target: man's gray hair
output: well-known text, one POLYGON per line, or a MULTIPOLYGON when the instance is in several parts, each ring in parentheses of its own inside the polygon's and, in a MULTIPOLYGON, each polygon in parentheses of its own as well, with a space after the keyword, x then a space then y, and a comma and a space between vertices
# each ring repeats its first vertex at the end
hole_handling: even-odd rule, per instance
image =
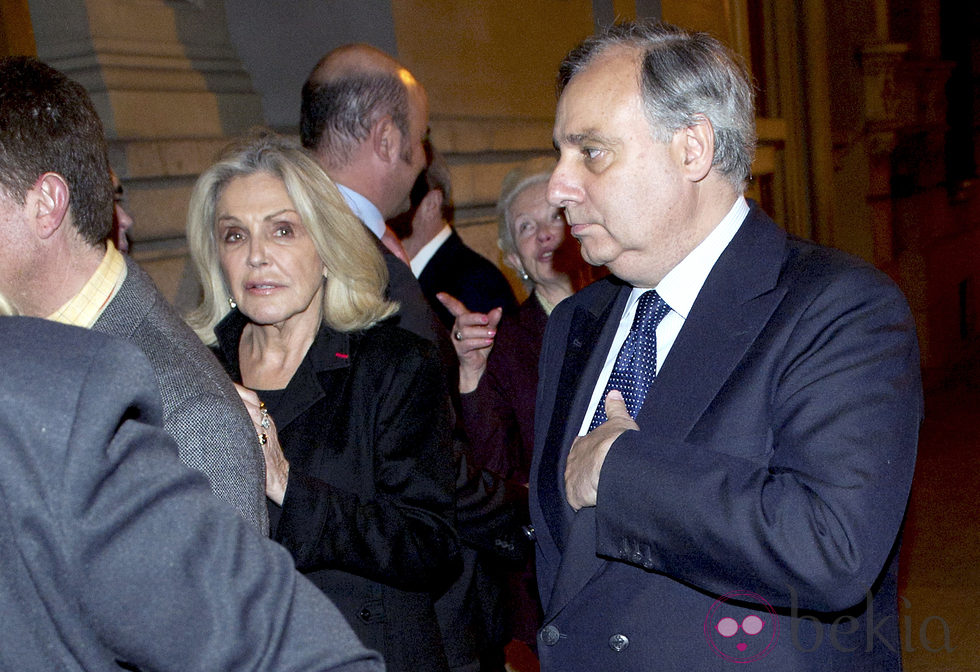
POLYGON ((749 74, 740 58, 715 38, 704 32, 691 33, 672 25, 660 22, 632 22, 612 26, 600 34, 587 39, 566 56, 559 69, 557 88, 559 97, 572 79, 610 48, 619 46, 638 50, 641 56, 641 89, 646 113, 655 138, 667 142, 676 131, 697 124, 700 116, 706 117, 713 127, 715 139, 713 166, 741 192, 750 176, 756 141, 754 114, 754 91, 749 74))

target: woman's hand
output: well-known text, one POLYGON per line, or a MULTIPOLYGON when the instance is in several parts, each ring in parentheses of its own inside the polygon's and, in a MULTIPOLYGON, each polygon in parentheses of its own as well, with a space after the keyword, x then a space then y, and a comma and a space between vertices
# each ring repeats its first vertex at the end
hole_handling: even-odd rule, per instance
POLYGON ((255 392, 241 385, 235 383, 236 388, 250 416, 258 436, 258 440, 262 446, 266 468, 266 483, 265 487, 267 497, 281 506, 283 501, 288 479, 289 465, 283 454, 279 443, 275 424, 255 392))
POLYGON ((502 315, 502 308, 495 308, 486 314, 470 312, 462 302, 446 293, 441 292, 436 295, 439 300, 456 318, 451 333, 451 339, 456 350, 460 364, 459 379, 459 391, 465 394, 475 390, 486 368, 487 360, 493 345, 497 327, 502 315))

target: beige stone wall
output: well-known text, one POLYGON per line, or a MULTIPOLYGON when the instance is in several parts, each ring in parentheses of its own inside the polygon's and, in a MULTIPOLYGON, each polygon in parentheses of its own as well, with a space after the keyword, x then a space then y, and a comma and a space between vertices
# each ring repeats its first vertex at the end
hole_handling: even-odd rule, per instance
POLYGON ((708 32, 742 55, 745 60, 749 63, 747 0, 662 0, 661 5, 664 20, 691 30, 708 32))
POLYGON ((169 299, 175 299, 186 253, 183 234, 187 200, 193 180, 231 136, 262 122, 261 106, 247 73, 243 70, 225 28, 225 10, 222 0, 29 0, 39 57, 86 86, 105 126, 110 146, 110 159, 127 192, 129 212, 135 218, 133 255, 153 277, 169 299))
MULTIPOLYGON (((136 222, 133 253, 172 300, 179 298, 186 250, 183 237, 186 203, 195 177, 233 135, 264 121, 260 96, 230 41, 223 0, 30 0, 40 56, 87 86, 107 126, 112 162, 128 193, 128 207, 136 222)), ((551 153, 551 130, 555 103, 554 82, 558 64, 566 52, 594 30, 593 3, 571 3, 564 0, 499 0, 493 3, 460 3, 449 0, 407 0, 389 4, 372 0, 365 17, 391 14, 391 24, 378 38, 387 45, 393 28, 396 54, 423 82, 430 94, 432 139, 450 163, 458 212, 457 224, 463 238, 485 256, 502 265, 496 242, 494 207, 502 177, 522 160, 551 153)), ((289 49, 270 52, 261 79, 266 82, 269 70, 282 72, 285 79, 302 81, 314 54, 370 33, 370 25, 360 25, 348 2, 343 23, 351 37, 323 32, 304 16, 279 9, 275 14, 276 35, 291 34, 302 58, 291 58, 289 49)), ((709 30, 739 50, 746 51, 744 2, 669 0, 661 4, 667 18, 690 28, 709 30)), ((250 34, 266 31, 253 3, 231 0, 239 45, 244 49, 250 34)), ((779 123, 766 123, 757 169, 771 175, 781 166, 779 123)), ((604 10, 620 18, 635 18, 637 4, 617 0, 604 10)), ((510 273, 515 289, 524 289, 510 273)))
MULTIPOLYGON (((451 167, 458 212, 457 227, 467 244, 502 266, 497 246, 493 208, 503 176, 523 159, 551 153, 551 132, 555 103, 554 85, 558 66, 566 53, 594 30, 593 3, 572 3, 561 0, 532 1, 502 0, 492 3, 461 3, 450 0, 409 0, 392 3, 399 57, 428 88, 432 113, 432 142, 446 155, 451 167)), ((661 3, 664 17, 687 28, 710 31, 748 58, 747 21, 744 3, 725 0, 668 0, 661 3)), ((782 123, 766 123, 756 173, 771 176, 779 167, 782 123)), ((636 4, 620 0, 611 4, 611 13, 621 19, 636 18, 636 4)), ((515 276, 505 268, 516 290, 524 292, 515 276)))
MULTIPOLYGON (((961 356, 980 311, 976 259, 980 189, 965 184, 952 202, 943 184, 944 84, 950 65, 940 60, 938 0, 875 0, 839 13, 825 0, 794 5, 777 0, 617 0, 496 0, 490 4, 441 0, 343 0, 315 5, 305 14, 253 0, 26 0, 39 56, 83 83, 89 89, 106 125, 113 165, 122 177, 136 223, 134 256, 147 268, 170 299, 179 297, 186 250, 183 235, 186 204, 192 182, 221 146, 247 127, 265 122, 263 105, 279 101, 273 124, 289 133, 295 103, 267 90, 269 81, 302 82, 317 55, 348 41, 368 41, 391 52, 410 67, 430 92, 432 140, 447 157, 453 175, 460 233, 477 250, 499 264, 493 208, 502 177, 521 160, 551 153, 555 73, 562 56, 600 23, 634 17, 656 4, 667 21, 712 33, 741 53, 760 86, 760 143, 751 191, 789 231, 862 255, 892 273, 909 297, 919 325, 926 369, 947 371, 961 356), (905 187, 901 195, 892 191, 897 177, 905 187), (236 44, 251 67, 243 66, 236 44)), ((17 7, 23 15, 24 0, 0 0, 7 33, 17 7)), ((17 28, 0 43, 9 51, 25 33, 17 28)))
MULTIPOLYGON (((496 225, 492 212, 503 176, 525 158, 552 153, 551 132, 555 106, 555 80, 558 65, 566 53, 594 29, 591 3, 571 3, 560 0, 537 1, 501 0, 491 3, 462 3, 451 0, 410 0, 392 3, 399 58, 426 87, 430 97, 432 140, 450 164, 457 211, 457 227, 465 242, 503 268, 496 242, 496 225)), ((504 269, 519 295, 525 293, 515 275, 504 269)))
POLYGON ((465 3, 452 0, 401 0, 392 4, 400 58, 427 87, 433 113, 437 116, 551 119, 554 111, 554 84, 558 65, 567 51, 593 31, 591 4, 559 0, 500 0, 490 3, 465 3))

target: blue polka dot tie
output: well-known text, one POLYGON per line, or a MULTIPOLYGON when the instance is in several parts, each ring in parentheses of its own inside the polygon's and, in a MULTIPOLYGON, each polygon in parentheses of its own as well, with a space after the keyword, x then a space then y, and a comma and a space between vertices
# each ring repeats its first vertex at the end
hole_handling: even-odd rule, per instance
POLYGON ((606 421, 605 398, 610 390, 615 389, 622 392, 630 416, 635 418, 644 401, 648 388, 656 376, 657 351, 656 338, 657 327, 670 308, 655 290, 649 290, 640 296, 632 326, 628 335, 621 348, 589 428, 589 432, 606 421))

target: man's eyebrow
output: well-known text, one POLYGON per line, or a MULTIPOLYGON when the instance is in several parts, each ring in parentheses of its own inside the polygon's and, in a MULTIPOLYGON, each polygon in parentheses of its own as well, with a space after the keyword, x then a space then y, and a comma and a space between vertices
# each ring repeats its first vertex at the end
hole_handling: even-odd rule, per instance
POLYGON ((590 129, 583 132, 568 134, 560 138, 553 139, 553 144, 556 150, 559 149, 559 144, 564 144, 574 146, 581 146, 587 143, 595 143, 607 146, 617 144, 609 138, 595 130, 590 129))

